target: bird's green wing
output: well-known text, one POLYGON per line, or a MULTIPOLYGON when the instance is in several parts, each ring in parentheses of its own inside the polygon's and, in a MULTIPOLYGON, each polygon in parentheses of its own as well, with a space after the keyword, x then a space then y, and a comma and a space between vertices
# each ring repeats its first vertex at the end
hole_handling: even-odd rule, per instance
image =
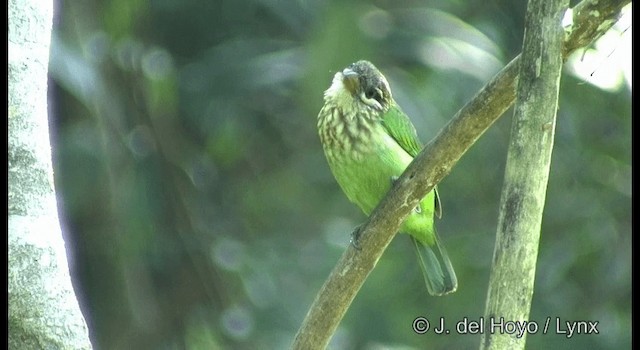
POLYGON ((403 112, 397 104, 393 103, 392 104, 389 109, 382 117, 382 124, 389 135, 410 155, 414 157, 419 153, 422 148, 422 145, 419 140, 415 129, 407 115, 403 112))
MULTIPOLYGON (((421 151, 423 146, 418 138, 415 128, 408 117, 400 108, 397 104, 392 103, 389 109, 382 117, 382 124, 389 135, 410 155, 414 157, 421 151)), ((439 219, 442 213, 441 204, 437 190, 434 186, 435 202, 435 214, 439 219)))

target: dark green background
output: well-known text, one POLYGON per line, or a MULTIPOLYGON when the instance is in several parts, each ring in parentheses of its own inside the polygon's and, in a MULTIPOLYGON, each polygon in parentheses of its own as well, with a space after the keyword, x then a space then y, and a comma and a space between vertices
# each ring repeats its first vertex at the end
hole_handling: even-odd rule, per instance
MULTIPOLYGON (((56 184, 76 290, 96 349, 287 349, 315 294, 348 243, 350 230, 366 218, 341 192, 328 170, 316 131, 316 117, 333 74, 358 58, 371 60, 387 75, 396 99, 413 121, 425 143, 500 69, 520 51, 526 1, 279 1, 113 0, 57 2, 51 59, 50 106, 56 184)), ((543 221, 531 320, 543 324, 547 317, 569 320, 599 321, 599 335, 529 335, 529 348, 618 349, 631 347, 631 92, 626 85, 615 92, 603 91, 566 73, 562 76, 556 136, 543 221)), ((450 327, 465 317, 475 321, 483 315, 512 113, 511 109, 474 145, 439 186, 445 215, 436 224, 460 279, 457 293, 446 297, 428 297, 408 238, 401 234, 392 243, 361 290, 333 338, 331 349, 477 348, 480 335, 415 335, 410 326, 418 315, 434 321, 443 316, 450 327)))

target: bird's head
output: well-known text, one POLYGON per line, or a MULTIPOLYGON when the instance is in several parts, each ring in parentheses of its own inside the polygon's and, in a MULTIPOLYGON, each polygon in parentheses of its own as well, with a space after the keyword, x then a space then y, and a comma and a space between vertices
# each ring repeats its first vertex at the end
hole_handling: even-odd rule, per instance
POLYGON ((368 61, 362 60, 350 65, 341 71, 335 74, 331 87, 325 93, 325 98, 337 100, 346 100, 344 102, 363 104, 363 108, 371 108, 378 111, 383 111, 387 109, 392 101, 392 97, 388 83, 386 79, 374 65, 368 61))

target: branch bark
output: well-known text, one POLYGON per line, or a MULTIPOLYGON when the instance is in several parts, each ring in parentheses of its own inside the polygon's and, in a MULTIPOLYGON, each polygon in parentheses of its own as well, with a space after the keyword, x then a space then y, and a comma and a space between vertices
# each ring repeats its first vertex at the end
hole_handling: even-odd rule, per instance
MULTIPOLYGON (((563 16, 569 4, 569 0, 529 0, 525 20, 525 27, 513 123, 507 157, 494 254, 485 313, 485 321, 492 323, 502 320, 524 324, 528 320, 533 292, 541 224, 548 180, 552 152, 561 73, 563 61, 562 56, 564 31, 562 27, 563 16)), ((526 331, 521 335, 490 331, 483 333, 480 349, 494 350, 503 349, 524 349, 526 341, 526 331)))
POLYGON ((56 198, 53 185, 53 173, 49 140, 47 112, 47 72, 53 13, 53 1, 11 0, 8 5, 9 11, 8 40, 8 195, 8 349, 91 349, 86 323, 81 313, 71 282, 64 244, 57 213, 56 198))
MULTIPOLYGON (((356 294, 409 213, 419 202, 451 169, 476 140, 510 107, 514 100, 520 60, 519 55, 505 67, 479 92, 468 102, 420 153, 409 166, 362 226, 359 243, 363 250, 347 249, 316 296, 292 344, 292 349, 320 349, 325 348, 356 294)), ((576 6, 573 11, 574 23, 567 31, 563 52, 563 59, 578 48, 588 45, 607 31, 619 18, 620 10, 631 0, 585 0, 576 6)))

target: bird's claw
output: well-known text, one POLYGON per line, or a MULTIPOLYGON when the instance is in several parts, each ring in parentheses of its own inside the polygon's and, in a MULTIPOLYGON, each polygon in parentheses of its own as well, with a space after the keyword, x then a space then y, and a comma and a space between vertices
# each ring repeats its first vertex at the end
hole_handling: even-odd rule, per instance
POLYGON ((361 230, 361 225, 359 225, 355 227, 351 234, 350 244, 357 250, 361 250, 361 246, 359 245, 358 241, 360 237, 361 230))

